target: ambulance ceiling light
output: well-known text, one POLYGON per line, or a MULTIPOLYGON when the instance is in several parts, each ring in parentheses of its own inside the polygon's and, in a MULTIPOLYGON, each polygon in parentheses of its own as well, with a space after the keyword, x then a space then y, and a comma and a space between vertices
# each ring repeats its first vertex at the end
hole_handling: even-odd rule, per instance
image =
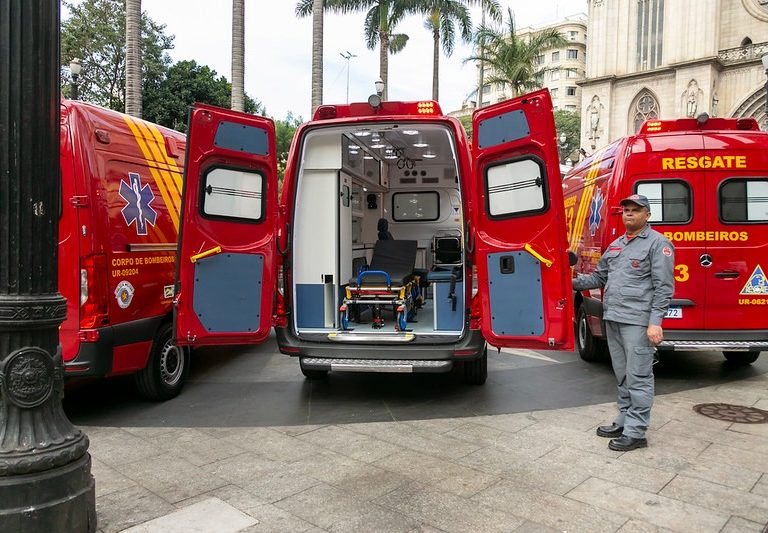
POLYGON ((420 132, 418 130, 410 129, 405 129, 407 130, 402 130, 402 133, 405 135, 414 136, 412 135, 416 135, 420 132))
POLYGON ((371 131, 370 130, 362 129, 364 130, 359 130, 352 133, 357 137, 366 137, 371 135, 371 131))
POLYGON ((417 148, 424 148, 429 146, 429 144, 425 142, 424 141, 420 135, 417 141, 418 142, 413 143, 413 146, 417 148))
POLYGON ((364 157, 365 160, 370 160, 374 159, 373 156, 369 155, 370 154, 365 154, 364 157))
POLYGON ((348 146, 349 150, 357 150, 361 147, 359 145, 353 144, 349 144, 348 146))
POLYGON ((436 154, 430 150, 428 150, 422 154, 422 157, 426 159, 433 159, 437 157, 437 154, 436 154))

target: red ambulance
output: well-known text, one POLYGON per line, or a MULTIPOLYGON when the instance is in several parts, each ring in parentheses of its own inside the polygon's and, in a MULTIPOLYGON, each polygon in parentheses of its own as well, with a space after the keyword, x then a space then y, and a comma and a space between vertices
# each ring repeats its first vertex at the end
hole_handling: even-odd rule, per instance
POLYGON ((67 300, 67 320, 59 327, 66 377, 99 377, 133 374, 139 391, 147 398, 162 400, 178 395, 189 370, 189 349, 176 346, 172 329, 172 308, 185 136, 175 131, 106 109, 81 102, 64 100, 61 107, 61 175, 62 201, 59 225, 59 290, 67 300))
POLYGON ((302 371, 309 378, 324 377, 330 371, 387 372, 447 372, 457 365, 468 383, 483 383, 487 375, 487 342, 498 347, 569 349, 573 342, 570 277, 552 108, 548 92, 540 91, 475 112, 472 152, 459 120, 443 115, 436 102, 383 102, 374 94, 367 103, 319 106, 312 121, 300 126, 293 140, 279 200, 273 123, 267 119, 198 104, 191 112, 178 261, 176 333, 180 346, 263 343, 274 324, 279 351, 297 357, 302 371))
MULTIPOLYGON (((576 272, 591 273, 605 248, 624 231, 621 218, 620 200, 634 193, 648 196, 651 206, 651 225, 675 244, 675 295, 663 324, 665 341, 659 347, 664 350, 691 351, 720 350, 729 361, 750 365, 768 345, 768 325, 765 314, 768 304, 768 178, 768 133, 760 131, 754 118, 710 118, 704 114, 698 118, 646 121, 638 134, 622 138, 593 154, 570 172, 563 182, 570 248, 578 257, 576 272)), ((577 349, 584 360, 593 360, 606 352, 602 321, 601 290, 590 290, 575 295, 577 349)))

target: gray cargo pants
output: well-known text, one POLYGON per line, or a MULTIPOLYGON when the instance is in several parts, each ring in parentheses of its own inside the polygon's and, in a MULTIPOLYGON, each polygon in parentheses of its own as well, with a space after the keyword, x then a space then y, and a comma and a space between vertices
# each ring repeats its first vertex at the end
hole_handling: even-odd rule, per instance
POLYGON ((619 412, 613 423, 624 427, 623 434, 635 438, 643 438, 650 422, 650 413, 654 398, 654 376, 652 371, 655 349, 647 337, 647 327, 610 321, 605 321, 607 339, 614 371, 618 385, 618 397, 617 401, 619 412))

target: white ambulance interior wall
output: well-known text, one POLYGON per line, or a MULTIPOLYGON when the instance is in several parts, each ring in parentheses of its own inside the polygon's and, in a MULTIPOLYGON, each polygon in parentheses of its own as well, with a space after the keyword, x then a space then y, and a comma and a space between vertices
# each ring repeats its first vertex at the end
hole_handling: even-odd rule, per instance
MULTIPOLYGON (((330 328, 335 326, 339 280, 339 254, 337 246, 340 222, 339 204, 341 153, 341 135, 316 135, 308 138, 305 148, 303 163, 298 181, 293 236, 293 269, 297 327, 305 329, 318 328, 330 328)), ((346 224, 352 224, 347 212, 346 224)))
MULTIPOLYGON (((414 239, 418 241, 417 268, 428 269, 432 268, 432 242, 435 235, 446 231, 461 232, 463 214, 460 193, 458 187, 456 166, 426 165, 422 163, 416 167, 416 183, 400 183, 405 171, 395 169, 391 174, 390 189, 384 196, 384 216, 389 222, 389 229, 395 239, 414 239), (437 220, 426 222, 412 222, 396 221, 397 215, 392 213, 392 197, 397 193, 429 192, 434 191, 439 194, 439 216, 437 220)), ((413 170, 408 177, 412 179, 413 170)))

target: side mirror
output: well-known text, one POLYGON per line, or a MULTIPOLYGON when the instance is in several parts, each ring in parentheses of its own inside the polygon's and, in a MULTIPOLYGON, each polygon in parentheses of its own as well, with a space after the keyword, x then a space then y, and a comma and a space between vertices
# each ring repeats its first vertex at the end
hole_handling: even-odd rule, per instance
POLYGON ((568 251, 569 264, 572 268, 573 267, 577 264, 578 258, 576 254, 572 251, 568 251))

